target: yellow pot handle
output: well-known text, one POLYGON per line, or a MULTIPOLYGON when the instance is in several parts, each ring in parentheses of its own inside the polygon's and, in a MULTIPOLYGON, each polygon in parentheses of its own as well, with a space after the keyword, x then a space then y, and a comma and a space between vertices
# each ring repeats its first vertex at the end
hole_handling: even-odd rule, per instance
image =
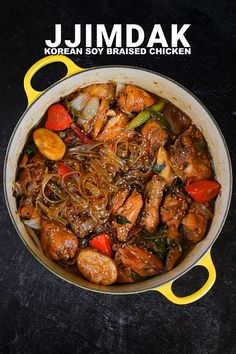
POLYGON ((172 290, 172 286, 173 282, 170 282, 162 286, 155 289, 153 289, 157 291, 164 295, 167 299, 175 304, 181 305, 185 305, 193 302, 198 300, 202 297, 210 290, 214 283, 216 279, 216 272, 215 267, 212 261, 211 255, 209 250, 205 255, 196 265, 197 266, 201 266, 205 267, 208 271, 208 278, 206 282, 201 289, 190 295, 183 297, 179 297, 174 294, 172 290))
POLYGON ((24 78, 24 88, 27 96, 28 102, 28 106, 38 97, 45 91, 38 91, 33 89, 31 85, 31 81, 33 77, 36 73, 38 71, 45 66, 52 63, 59 62, 64 63, 67 68, 67 73, 61 80, 85 69, 78 66, 70 59, 67 57, 63 55, 50 55, 52 56, 47 56, 41 59, 34 64, 33 65, 27 72, 24 78))

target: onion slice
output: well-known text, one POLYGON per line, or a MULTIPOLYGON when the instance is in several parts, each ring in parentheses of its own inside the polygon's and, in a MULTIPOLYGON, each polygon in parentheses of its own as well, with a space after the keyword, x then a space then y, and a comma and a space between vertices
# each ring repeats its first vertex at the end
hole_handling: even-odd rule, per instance
POLYGON ((41 228, 40 218, 34 218, 36 219, 22 220, 24 224, 31 228, 35 230, 40 230, 41 228))
POLYGON ((90 97, 91 96, 87 93, 82 93, 80 94, 70 102, 72 108, 78 111, 84 110, 83 109, 88 101, 90 97))
POLYGON ((89 121, 95 116, 98 111, 99 107, 99 103, 100 103, 98 98, 96 97, 92 97, 85 106, 83 110, 82 111, 83 118, 80 119, 84 120, 89 121))
POLYGON ((42 249, 40 241, 38 236, 34 230, 30 227, 26 225, 27 232, 28 232, 33 240, 40 251, 42 251, 42 249))
POLYGON ((115 96, 117 97, 122 89, 125 87, 125 84, 119 83, 116 85, 116 92, 115 96))
POLYGON ((196 203, 196 206, 201 213, 208 219, 212 219, 213 218, 213 214, 211 212, 204 204, 200 203, 196 203))

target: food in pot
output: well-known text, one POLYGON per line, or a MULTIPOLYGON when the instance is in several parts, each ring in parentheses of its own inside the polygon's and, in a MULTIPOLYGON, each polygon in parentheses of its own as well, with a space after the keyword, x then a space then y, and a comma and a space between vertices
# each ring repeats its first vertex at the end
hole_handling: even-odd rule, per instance
POLYGON ((37 237, 36 242, 41 248, 45 255, 68 270, 79 274, 89 281, 99 284, 110 285, 116 283, 132 283, 167 272, 174 268, 195 244, 203 239, 213 216, 215 199, 220 191, 220 184, 215 180, 212 159, 204 136, 187 115, 166 99, 155 95, 133 85, 117 84, 111 82, 91 85, 77 90, 49 107, 39 125, 35 128, 26 144, 19 162, 14 194, 17 199, 18 213, 25 224, 37 237))

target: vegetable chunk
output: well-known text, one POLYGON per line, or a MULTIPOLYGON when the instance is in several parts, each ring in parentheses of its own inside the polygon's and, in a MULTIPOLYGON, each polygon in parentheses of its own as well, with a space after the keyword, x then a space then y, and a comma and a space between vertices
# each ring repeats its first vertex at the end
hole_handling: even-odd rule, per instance
POLYGON ((52 160, 57 161, 62 159, 65 153, 66 149, 65 145, 63 141, 57 134, 46 128, 39 128, 33 132, 33 138, 36 145, 41 154, 45 156, 49 159, 52 160))
POLYGON ((190 194, 193 199, 200 203, 208 202, 209 201, 215 197, 219 192, 221 188, 220 184, 218 182, 210 180, 200 180, 189 185, 188 182, 184 189, 190 194))
POLYGON ((94 283, 99 284, 105 285, 109 285, 115 282, 117 278, 117 268, 115 262, 109 257, 105 255, 100 253, 97 251, 90 248, 85 248, 79 252, 77 259, 77 268, 85 278, 94 283))
POLYGON ((111 257, 112 256, 111 241, 109 235, 105 234, 100 234, 89 241, 89 245, 95 249, 106 255, 111 257))
POLYGON ((51 130, 59 131, 64 130, 70 127, 70 125, 73 121, 70 115, 66 110, 64 106, 60 104, 55 104, 51 106, 50 106, 47 113, 47 119, 45 123, 45 127, 51 130))

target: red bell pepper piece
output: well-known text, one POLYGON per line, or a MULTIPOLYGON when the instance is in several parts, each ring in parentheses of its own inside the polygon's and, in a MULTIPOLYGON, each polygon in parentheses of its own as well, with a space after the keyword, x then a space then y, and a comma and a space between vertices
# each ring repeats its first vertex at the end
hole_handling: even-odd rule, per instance
POLYGON ((204 203, 211 200, 212 199, 218 194, 221 188, 220 184, 218 182, 210 180, 200 180, 192 183, 187 181, 187 184, 185 185, 185 189, 190 195, 193 199, 200 203, 204 203))
POLYGON ((89 245, 104 254, 111 257, 112 255, 111 242, 110 237, 106 234, 101 234, 95 237, 89 241, 89 245))
POLYGON ((70 127, 75 134, 81 141, 82 142, 85 144, 91 143, 92 141, 78 126, 74 123, 73 122, 70 126, 70 127))
POLYGON ((58 173, 60 176, 64 176, 64 175, 69 173, 70 171, 71 173, 71 169, 61 161, 58 163, 58 173))
POLYGON ((60 104, 54 104, 48 108, 47 115, 47 119, 45 123, 45 127, 50 130, 59 131, 64 130, 70 127, 70 126, 73 121, 70 115, 66 110, 64 106, 60 104))

